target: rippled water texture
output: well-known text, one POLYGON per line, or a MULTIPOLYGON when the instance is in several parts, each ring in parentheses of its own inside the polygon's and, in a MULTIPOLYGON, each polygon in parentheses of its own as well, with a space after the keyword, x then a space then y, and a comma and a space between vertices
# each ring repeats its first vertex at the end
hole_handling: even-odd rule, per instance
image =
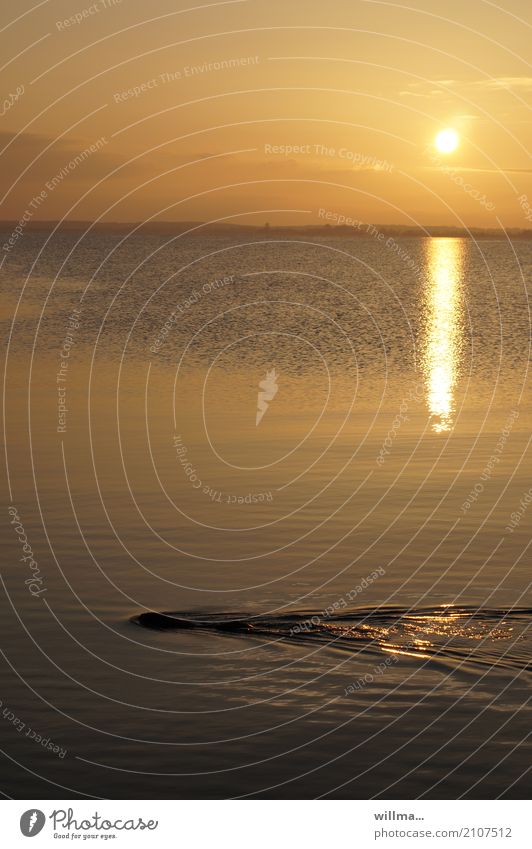
POLYGON ((286 640, 294 639, 321 642, 329 647, 356 652, 360 650, 360 641, 385 652, 453 661, 460 658, 494 667, 499 665, 531 671, 530 638, 530 621, 532 610, 527 608, 517 608, 509 610, 481 609, 453 606, 411 609, 392 608, 347 610, 338 615, 317 611, 307 611, 279 616, 257 616, 247 617, 243 614, 184 613, 144 612, 131 620, 144 627, 160 630, 211 630, 252 637, 268 637, 286 640))

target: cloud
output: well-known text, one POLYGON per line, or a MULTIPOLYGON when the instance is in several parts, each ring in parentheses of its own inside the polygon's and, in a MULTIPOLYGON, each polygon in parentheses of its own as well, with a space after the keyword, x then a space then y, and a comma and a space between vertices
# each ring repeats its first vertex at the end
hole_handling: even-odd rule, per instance
POLYGON ((529 91, 532 91, 532 77, 509 77, 501 77, 484 80, 475 81, 470 84, 476 87, 492 90, 495 89, 521 89, 529 91))
POLYGON ((528 168, 500 168, 498 169, 465 167, 447 166, 426 166, 424 170, 426 170, 438 173, 444 173, 447 169, 457 173, 475 173, 498 174, 514 173, 523 174, 532 174, 532 169, 528 168))

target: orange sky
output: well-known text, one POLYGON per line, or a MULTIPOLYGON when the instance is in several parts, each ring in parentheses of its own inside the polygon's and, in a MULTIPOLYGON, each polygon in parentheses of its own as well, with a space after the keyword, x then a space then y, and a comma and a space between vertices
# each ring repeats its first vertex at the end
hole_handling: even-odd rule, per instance
POLYGON ((532 227, 525 194, 532 208, 532 134, 530 45, 532 36, 532 9, 526 0, 505 0, 502 10, 487 2, 386 2, 334 0, 330 3, 253 0, 219 3, 184 2, 127 0, 43 0, 11 7, 0 32, 4 99, 1 129, 2 165, 1 172, 2 218, 18 219, 29 212, 34 219, 172 220, 227 220, 245 223, 320 223, 320 210, 381 223, 532 227), (462 141, 456 153, 437 159, 431 140, 446 126, 457 128, 462 141), (80 163, 68 164, 81 153, 80 163))

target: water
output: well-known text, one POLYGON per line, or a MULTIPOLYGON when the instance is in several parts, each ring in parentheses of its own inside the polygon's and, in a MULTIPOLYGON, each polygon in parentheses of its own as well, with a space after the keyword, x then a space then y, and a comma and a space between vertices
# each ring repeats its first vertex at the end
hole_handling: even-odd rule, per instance
MULTIPOLYGON (((503 610, 447 605, 431 608, 403 609, 389 606, 371 609, 353 609, 337 615, 333 609, 322 611, 307 611, 276 616, 200 613, 144 612, 132 618, 138 625, 156 630, 204 630, 284 641, 292 639, 319 642, 328 646, 355 653, 368 646, 393 655, 395 663, 399 654, 440 660, 454 665, 454 659, 465 659, 475 664, 531 670, 528 627, 532 610, 528 608, 514 608, 503 610)), ((361 684, 372 683, 363 678, 361 684)))
POLYGON ((29 232, 2 266, 2 320, 7 334, 16 311, 6 368, 6 420, 9 503, 2 538, 4 598, 0 640, 4 655, 0 743, 8 760, 11 792, 18 797, 200 797, 525 797, 530 759, 530 645, 529 304, 532 252, 530 243, 452 239, 364 239, 219 235, 179 237, 69 233, 53 236, 29 232), (201 622, 198 628, 139 628, 137 616, 148 610, 201 622), (22 560, 21 533, 39 569, 22 560))

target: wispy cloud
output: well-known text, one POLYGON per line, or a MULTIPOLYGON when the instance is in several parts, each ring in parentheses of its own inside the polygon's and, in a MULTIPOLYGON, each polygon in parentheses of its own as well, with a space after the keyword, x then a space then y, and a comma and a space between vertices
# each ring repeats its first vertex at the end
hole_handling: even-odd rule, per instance
POLYGON ((428 98, 440 95, 451 90, 472 90, 501 91, 505 90, 532 91, 532 76, 502 76, 485 79, 469 80, 441 79, 429 80, 421 82, 410 83, 407 87, 399 92, 400 96, 421 97, 428 98))

